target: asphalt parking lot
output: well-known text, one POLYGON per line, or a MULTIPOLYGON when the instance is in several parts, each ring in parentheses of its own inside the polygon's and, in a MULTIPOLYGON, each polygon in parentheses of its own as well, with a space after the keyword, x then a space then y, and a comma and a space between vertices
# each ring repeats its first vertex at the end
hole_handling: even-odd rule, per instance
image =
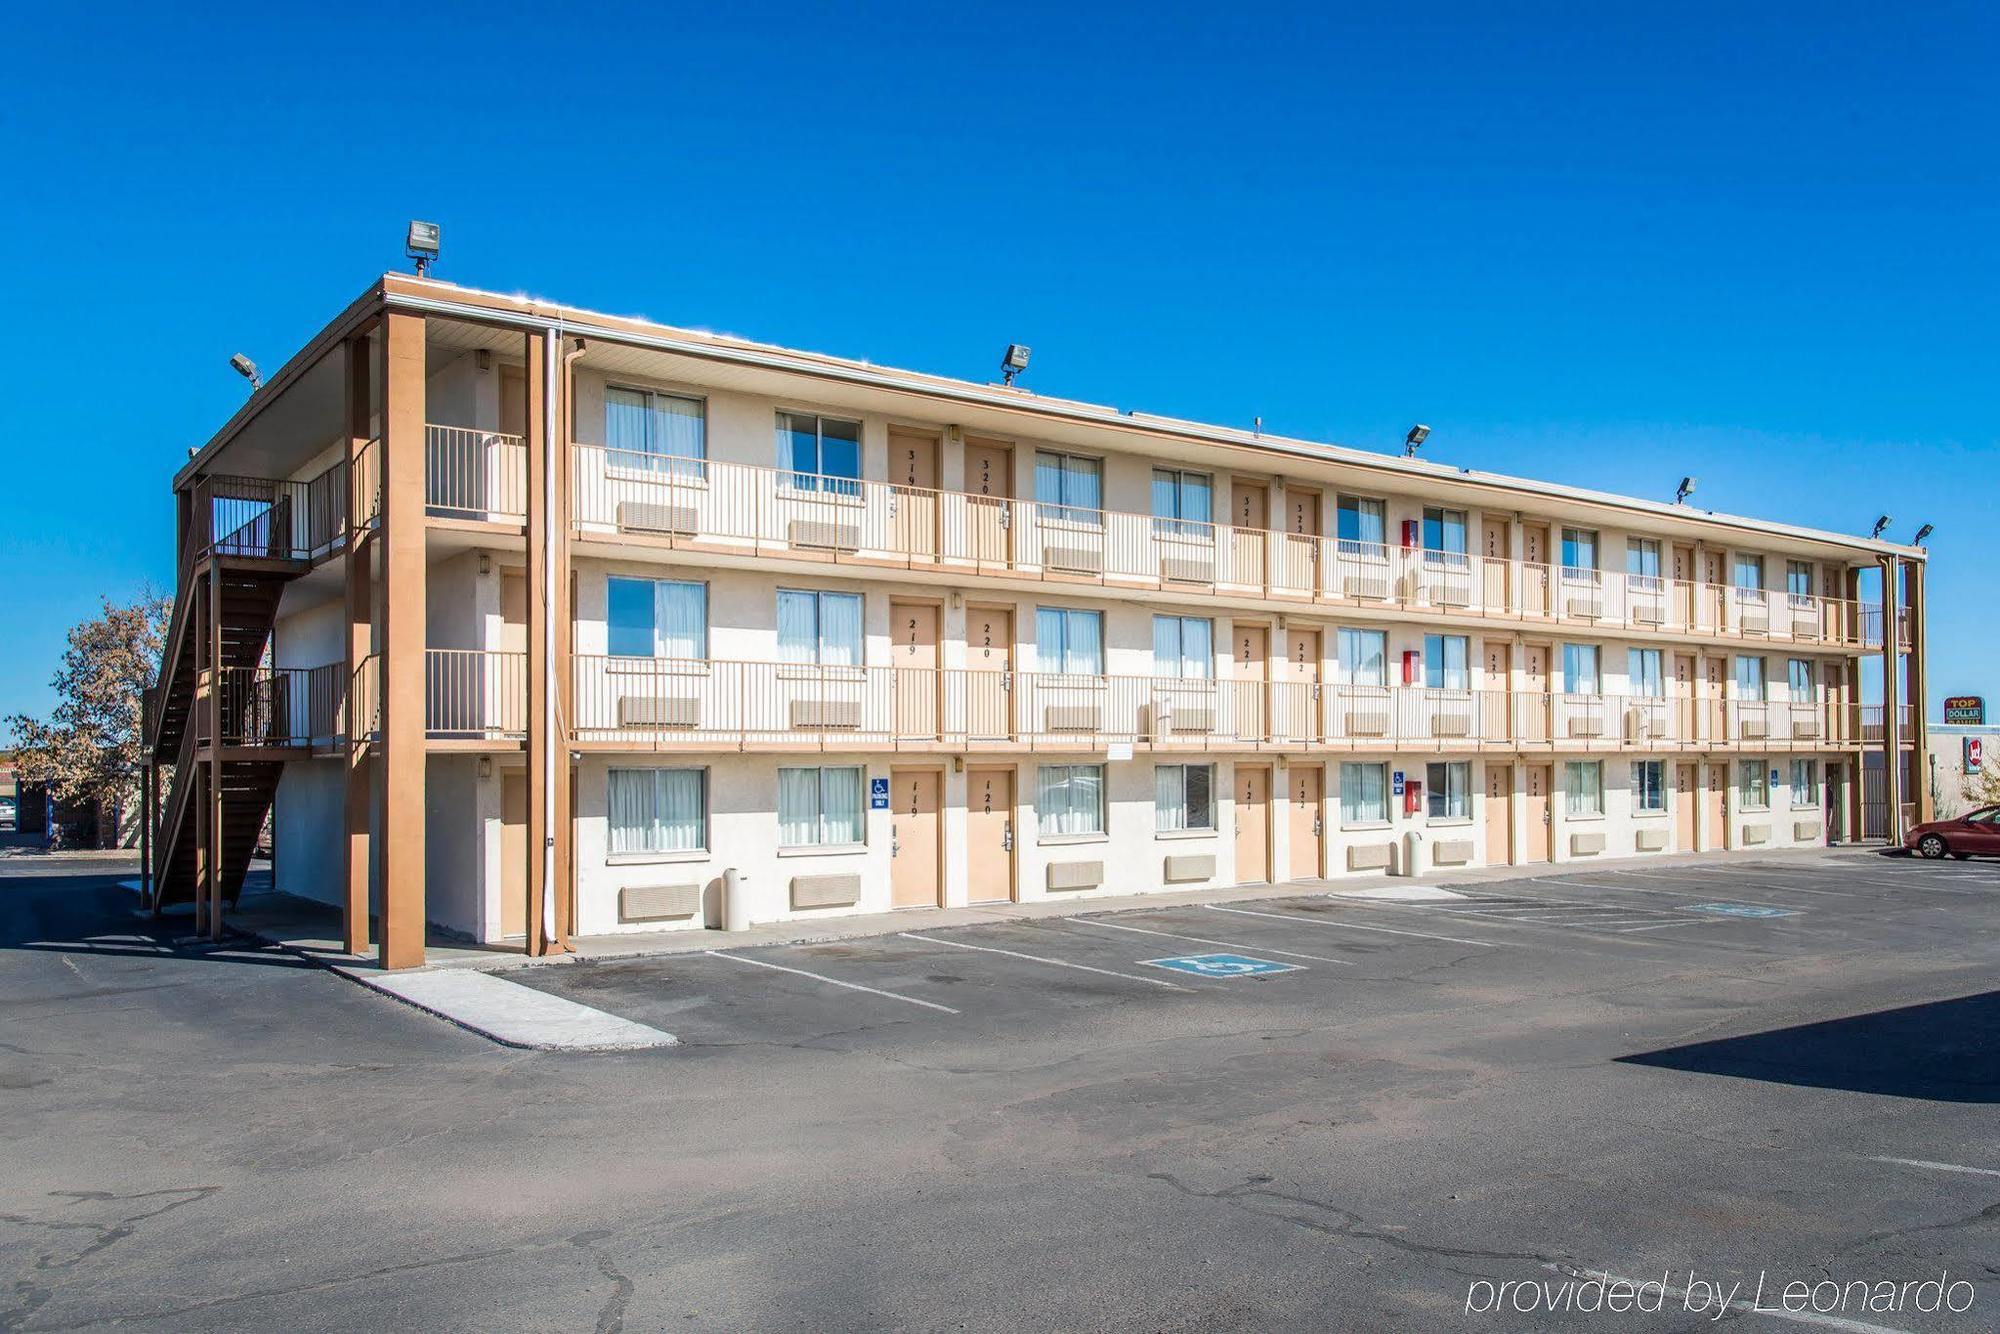
POLYGON ((2000 949, 2000 863, 1932 863, 1851 853, 1684 866, 1615 863, 1463 888, 1461 897, 1393 902, 1289 890, 1254 899, 934 929, 916 914, 895 934, 854 940, 520 970, 509 977, 674 1032, 680 1047, 619 1055, 512 1052, 313 968, 252 950, 205 957, 138 936, 90 881, 59 900, 9 882, 0 975, 0 1084, 10 1091, 0 1264, 15 1274, 4 1327, 420 1324, 486 1328, 715 1329, 1714 1328, 1986 1330, 2000 1326, 2000 949), (1661 1311, 1619 1315, 1540 1306, 1594 1273, 1659 1285, 1661 1311), (1839 1310, 1782 1310, 1795 1282, 1839 1310), (1913 1285, 1940 1278, 1938 1310, 1913 1285))

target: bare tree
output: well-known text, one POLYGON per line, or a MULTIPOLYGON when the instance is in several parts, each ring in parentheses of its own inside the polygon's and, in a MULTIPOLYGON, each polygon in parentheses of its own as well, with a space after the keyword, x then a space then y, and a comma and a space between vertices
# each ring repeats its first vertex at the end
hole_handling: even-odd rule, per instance
POLYGON ((52 799, 95 803, 115 820, 135 800, 143 752, 142 695, 156 677, 172 603, 149 589, 128 606, 104 599, 100 616, 74 626, 53 683, 58 702, 47 720, 18 714, 7 719, 16 739, 21 779, 46 784, 52 799))

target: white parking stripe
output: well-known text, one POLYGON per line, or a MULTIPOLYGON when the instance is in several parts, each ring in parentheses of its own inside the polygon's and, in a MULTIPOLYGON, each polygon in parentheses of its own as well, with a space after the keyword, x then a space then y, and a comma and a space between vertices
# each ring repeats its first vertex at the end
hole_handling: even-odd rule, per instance
POLYGON ((804 970, 737 955, 712 950, 705 952, 713 957, 802 976, 838 987, 892 999, 957 1016, 961 1012, 944 1005, 843 980, 804 970))
POLYGON ((1510 947, 1516 942, 1495 942, 1475 940, 1424 932, 1365 925, 1342 920, 1329 920, 1292 914, 1269 913, 1214 904, 1203 904, 1204 908, 1215 911, 1288 922, 1320 925, 1334 929, 1368 931, 1403 936, 1417 937, 1485 948, 1510 947))
POLYGON ((1187 989, 1161 979, 1140 976, 1068 961, 994 947, 975 945, 934 936, 904 932, 898 934, 910 939, 999 955, 1139 982, 1168 989, 1179 990, 1187 989))
POLYGON ((1315 955, 1257 945, 1249 945, 1194 936, 1182 933, 1148 929, 1116 923, 1086 919, 1077 919, 1067 924, 1074 926, 1092 926, 1219 946, 1233 950, 1303 959, 1344 966, 1354 966, 1355 961, 1315 955))
POLYGON ((2000 1177, 2000 1170, 1967 1166, 1924 1160, 1916 1160, 1894 1157, 1874 1157, 1872 1161, 1888 1164, 1899 1165, 1924 1169, 1993 1177, 2000 1177))

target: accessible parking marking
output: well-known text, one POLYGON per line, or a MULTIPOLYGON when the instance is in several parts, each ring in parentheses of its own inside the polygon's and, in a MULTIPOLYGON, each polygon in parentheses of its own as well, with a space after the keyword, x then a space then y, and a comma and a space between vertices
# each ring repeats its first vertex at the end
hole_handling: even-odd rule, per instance
POLYGON ((734 954, 711 950, 705 952, 712 957, 805 977, 837 987, 862 992, 957 1016, 960 1011, 938 1003, 863 985, 796 968, 734 954))
POLYGON ((1232 953, 1210 953, 1200 955, 1178 956, 1140 961, 1145 965, 1212 978, 1235 978, 1268 976, 1302 970, 1304 965, 1275 962, 1232 953))
POLYGON ((951 940, 942 937, 908 932, 898 933, 905 938, 962 949, 987 953, 1123 979, 1179 991, 1187 989, 1168 981, 1018 951, 951 940))

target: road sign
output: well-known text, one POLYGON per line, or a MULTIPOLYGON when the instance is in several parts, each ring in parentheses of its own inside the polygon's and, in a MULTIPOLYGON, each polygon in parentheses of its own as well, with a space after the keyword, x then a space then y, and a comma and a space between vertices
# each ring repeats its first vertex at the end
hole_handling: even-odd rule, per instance
POLYGON ((890 780, 885 777, 875 777, 870 779, 870 808, 877 810, 886 810, 890 808, 890 780))
POLYGON ((1985 721, 1985 708, 1983 696, 1955 696, 1946 698, 1943 702, 1943 722, 1948 725, 1983 725, 1985 721))
POLYGON ((1141 961, 1151 966, 1210 978, 1230 978, 1264 976, 1298 970, 1303 966, 1274 962, 1231 953, 1209 953, 1141 961))
POLYGON ((1711 914, 1745 918, 1773 918, 1794 915, 1794 910, 1758 905, 1719 902, 1689 905, 1686 910, 1711 914))

